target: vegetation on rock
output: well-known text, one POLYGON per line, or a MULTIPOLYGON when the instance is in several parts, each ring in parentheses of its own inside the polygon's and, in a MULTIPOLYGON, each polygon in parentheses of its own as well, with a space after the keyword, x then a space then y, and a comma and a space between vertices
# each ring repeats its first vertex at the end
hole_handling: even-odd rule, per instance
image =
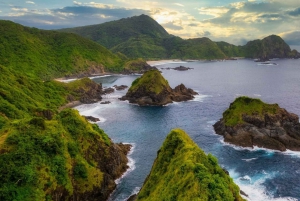
POLYGON ((300 128, 299 117, 292 113, 287 112, 285 109, 281 108, 276 104, 267 104, 258 99, 254 99, 247 97, 238 97, 223 114, 223 118, 221 119, 213 125, 216 133, 224 136, 224 141, 236 145, 246 147, 252 147, 256 146, 271 149, 283 151, 288 149, 296 151, 300 151, 300 128))
POLYGON ((263 102, 259 99, 255 99, 244 96, 240 97, 239 97, 232 103, 231 103, 229 108, 223 113, 223 118, 226 126, 234 126, 238 124, 242 124, 246 122, 243 119, 243 115, 255 115, 260 117, 264 117, 265 114, 268 113, 272 115, 277 114, 275 113, 279 111, 279 107, 278 104, 267 104, 263 102))
POLYGON ((193 99, 195 94, 198 94, 191 89, 188 89, 182 84, 173 89, 169 86, 168 82, 161 74, 157 69, 153 69, 145 72, 141 77, 134 80, 131 86, 125 96, 119 99, 122 100, 129 100, 130 103, 136 103, 140 105, 154 105, 158 106, 165 105, 174 101, 178 102, 185 101, 193 99))
POLYGON ((75 35, 50 31, 42 31, 37 29, 24 27, 14 23, 0 20, 1 27, 0 46, 0 162, 0 200, 20 200, 24 201, 29 200, 106 200, 115 187, 115 181, 127 168, 127 161, 126 153, 130 150, 130 145, 114 144, 104 132, 96 125, 91 124, 75 110, 69 109, 60 110, 60 107, 71 101, 91 102, 101 99, 102 86, 86 78, 75 81, 68 84, 49 80, 54 77, 81 72, 90 67, 90 62, 101 65, 106 65, 111 71, 121 60, 103 47, 93 42, 75 35))
POLYGON ((239 201, 243 200, 239 193, 240 193, 239 188, 225 171, 219 166, 216 158, 210 154, 206 155, 190 138, 182 129, 175 129, 170 132, 159 151, 150 173, 146 179, 142 188, 138 195, 137 201, 152 200, 150 201, 171 200, 208 200, 239 201))

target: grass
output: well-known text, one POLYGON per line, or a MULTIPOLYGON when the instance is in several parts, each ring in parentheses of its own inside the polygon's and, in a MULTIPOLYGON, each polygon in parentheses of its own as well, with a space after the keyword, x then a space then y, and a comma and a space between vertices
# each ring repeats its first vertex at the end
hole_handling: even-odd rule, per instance
POLYGON ((140 77, 135 80, 134 80, 129 90, 130 93, 133 93, 139 90, 143 89, 143 91, 149 93, 147 94, 155 93, 156 95, 160 93, 165 89, 171 88, 170 87, 167 80, 164 78, 158 70, 150 70, 146 72, 140 77))
POLYGON ((261 117, 263 117, 265 113, 275 114, 279 109, 279 108, 278 104, 267 104, 263 102, 259 99, 250 98, 245 96, 241 96, 243 97, 238 97, 234 102, 230 104, 230 106, 223 114, 223 118, 225 122, 225 125, 229 126, 233 126, 244 123, 242 117, 244 114, 251 115, 257 115, 261 117))
POLYGON ((167 201, 178 200, 189 200, 234 201, 244 200, 239 196, 239 188, 218 164, 217 159, 210 154, 206 155, 190 138, 182 129, 175 129, 170 132, 159 151, 150 173, 145 182, 138 196, 138 201, 144 201, 149 200, 154 201, 169 200, 167 201))

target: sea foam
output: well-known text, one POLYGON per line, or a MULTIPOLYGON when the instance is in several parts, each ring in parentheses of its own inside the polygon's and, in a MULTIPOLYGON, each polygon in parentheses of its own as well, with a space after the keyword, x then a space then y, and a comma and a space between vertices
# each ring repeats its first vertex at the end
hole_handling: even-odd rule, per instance
POLYGON ((242 196, 249 201, 298 201, 298 199, 287 197, 274 198, 274 196, 270 194, 268 194, 266 189, 263 185, 264 182, 268 179, 270 179, 276 177, 277 172, 272 172, 268 174, 267 175, 264 171, 262 174, 258 174, 251 177, 252 176, 246 175, 242 175, 242 176, 234 170, 229 170, 229 175, 233 178, 235 183, 239 186, 242 191, 248 195, 248 197, 242 196))
POLYGON ((135 160, 134 159, 130 157, 134 151, 135 147, 136 147, 135 143, 122 143, 124 144, 128 144, 132 146, 131 149, 127 155, 128 161, 127 166, 128 164, 128 168, 127 170, 121 177, 116 180, 115 181, 116 184, 120 184, 122 179, 123 178, 131 172, 135 170, 136 168, 135 164, 135 160))

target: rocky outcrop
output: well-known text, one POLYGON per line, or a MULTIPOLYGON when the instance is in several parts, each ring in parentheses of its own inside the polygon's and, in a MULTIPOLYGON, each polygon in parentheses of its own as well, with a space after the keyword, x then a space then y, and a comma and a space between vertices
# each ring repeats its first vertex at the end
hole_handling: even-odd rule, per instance
POLYGON ((276 104, 272 105, 266 104, 262 102, 258 105, 252 101, 256 102, 259 100, 243 97, 245 98, 239 98, 231 104, 229 109, 223 113, 223 118, 213 125, 216 133, 224 136, 224 141, 236 145, 244 147, 249 147, 253 148, 254 146, 283 151, 288 150, 300 151, 300 128, 299 117, 292 113, 287 112, 285 109, 281 108, 276 104), (239 122, 234 124, 230 123, 235 118, 234 115, 237 111, 241 109, 240 104, 248 105, 249 107, 245 108, 239 114, 241 118, 239 122), (262 111, 259 111, 255 108, 251 109, 251 113, 247 112, 252 107, 263 107, 262 111), (271 110, 267 110, 268 106, 271 110))
POLYGON ((174 102, 178 102, 190 100, 194 98, 197 93, 191 89, 187 88, 182 84, 173 89, 169 86, 168 82, 163 77, 158 70, 150 70, 145 73, 142 77, 135 80, 125 96, 119 99, 122 100, 127 100, 131 103, 136 103, 142 106, 149 105, 162 106, 174 102))
POLYGON ((92 116, 82 116, 86 118, 85 119, 92 122, 96 122, 100 121, 100 119, 92 116))
POLYGON ((149 201, 172 200, 180 201, 184 200, 225 200, 244 201, 240 194, 240 190, 227 173, 220 167, 216 158, 210 154, 206 155, 204 151, 199 148, 195 142, 181 129, 174 129, 168 135, 158 152, 150 173, 147 177, 140 191, 137 196, 133 196, 127 201, 149 201))
POLYGON ((171 69, 179 71, 185 71, 193 69, 193 68, 181 66, 173 68, 168 67, 166 68, 160 68, 163 69, 170 70, 171 69))
POLYGON ((117 91, 124 90, 129 87, 126 85, 121 85, 119 86, 115 85, 113 86, 117 91))

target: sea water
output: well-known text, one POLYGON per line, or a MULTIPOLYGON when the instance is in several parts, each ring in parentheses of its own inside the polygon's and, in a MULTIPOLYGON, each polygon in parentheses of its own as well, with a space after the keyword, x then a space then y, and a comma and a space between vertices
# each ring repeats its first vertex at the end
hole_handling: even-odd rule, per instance
MULTIPOLYGON (((243 148, 224 143, 222 136, 216 135, 212 125, 222 117, 222 113, 226 110, 236 97, 244 95, 255 98, 259 98, 268 103, 275 103, 293 113, 300 115, 300 60, 287 59, 273 60, 278 65, 264 65, 246 59, 233 61, 206 61, 164 64, 156 66, 160 68, 175 67, 181 65, 195 69, 184 71, 180 71, 161 69, 163 75, 173 88, 182 83, 186 86, 193 89, 199 93, 194 100, 190 101, 172 104, 162 107, 141 107, 137 105, 130 104, 126 101, 119 101, 118 98, 126 94, 126 90, 104 96, 104 101, 109 100, 112 104, 102 105, 98 103, 87 105, 82 105, 76 108, 83 114, 101 118, 98 124, 109 136, 115 142, 132 143, 134 148, 129 156, 129 171, 117 180, 118 185, 109 200, 114 201, 120 201, 125 200, 131 195, 138 192, 150 171, 158 151, 170 130, 174 128, 183 128, 205 153, 211 153, 217 157, 220 165, 229 171, 231 177, 249 197, 246 199, 255 201, 272 200, 300 200, 300 152, 287 151, 281 152, 257 148, 251 149, 243 148)), ((102 83, 104 87, 110 87, 114 85, 130 85, 139 75, 115 75, 93 79, 97 82, 102 83)))

